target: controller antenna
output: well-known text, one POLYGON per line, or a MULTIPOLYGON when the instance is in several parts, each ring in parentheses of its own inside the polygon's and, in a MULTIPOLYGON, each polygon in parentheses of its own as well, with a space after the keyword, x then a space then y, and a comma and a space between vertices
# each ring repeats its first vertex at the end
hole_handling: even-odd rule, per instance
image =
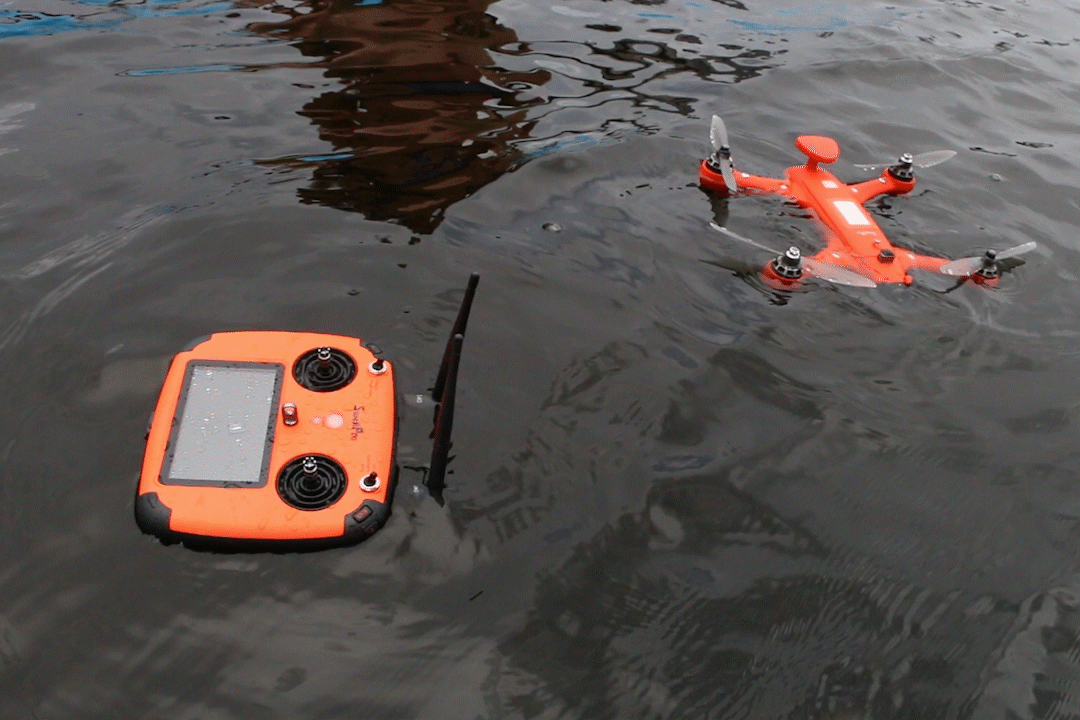
POLYGON ((474 296, 479 280, 479 274, 474 271, 470 276, 462 303, 445 350, 444 355, 432 394, 433 398, 436 402, 441 401, 448 375, 451 351, 454 341, 454 336, 459 335, 464 336, 468 321, 474 296))
POLYGON ((433 393, 434 398, 438 404, 435 411, 432 454, 429 470, 425 482, 430 495, 442 506, 444 502, 442 494, 445 487, 445 475, 450 451, 457 378, 465 331, 479 277, 479 273, 472 273, 450 338, 447 344, 442 363, 433 393))

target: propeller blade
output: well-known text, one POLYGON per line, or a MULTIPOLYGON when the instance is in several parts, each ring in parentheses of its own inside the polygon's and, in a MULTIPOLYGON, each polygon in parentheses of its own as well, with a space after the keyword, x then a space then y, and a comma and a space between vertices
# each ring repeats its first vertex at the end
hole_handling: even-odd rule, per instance
MULTIPOLYGON (((857 287, 873 288, 878 285, 869 278, 842 267, 803 256, 801 260, 802 266, 814 276, 830 282, 857 287)), ((780 251, 773 249, 747 237, 743 236, 715 223, 711 222, 710 227, 730 237, 768 252, 776 256, 784 255, 780 251)))
POLYGON ((726 147, 730 147, 726 127, 722 119, 718 115, 713 115, 710 130, 710 138, 712 146, 714 150, 719 150, 726 147))
POLYGON ((913 165, 922 168, 926 168, 934 166, 944 162, 950 159, 956 155, 956 151, 948 150, 937 150, 916 154, 913 159, 913 165))
POLYGON ((1029 241, 1029 242, 1000 251, 997 253, 996 258, 998 260, 1006 259, 1020 255, 1035 249, 1038 245, 1033 241, 1029 241))
POLYGON ((876 282, 860 274, 846 268, 810 258, 804 257, 802 261, 803 266, 814 276, 833 283, 856 287, 873 288, 878 287, 876 282))
MULTIPOLYGON (((913 156, 912 161, 913 166, 921 168, 928 168, 942 163, 950 159, 956 155, 956 151, 948 150, 936 150, 920 153, 913 156)), ((854 167, 866 170, 876 170, 898 164, 898 160, 873 164, 854 164, 854 167)))
POLYGON ((729 192, 734 193, 738 191, 738 184, 733 169, 733 164, 730 156, 720 158, 720 165, 721 175, 729 192))
POLYGON ((957 259, 942 265, 939 271, 943 274, 960 277, 964 277, 974 274, 988 262, 994 263, 1000 260, 1007 259, 1030 251, 1038 247, 1034 240, 999 252, 988 251, 988 254, 957 259))
POLYGON ((732 238, 766 251, 776 256, 784 254, 777 250, 773 249, 747 237, 738 234, 725 227, 719 225, 714 222, 710 222, 710 226, 715 230, 732 238))
MULTIPOLYGON (((863 275, 839 266, 812 258, 803 258, 803 265, 814 275, 832 282, 858 287, 876 287, 876 283, 863 275)), ((829 245, 840 242, 834 231, 819 218, 816 213, 812 213, 815 224, 819 232, 826 240, 829 245)))
POLYGON ((972 275, 983 266, 984 256, 976 256, 957 259, 944 264, 939 268, 939 272, 946 275, 961 277, 972 275))
POLYGON ((734 174, 727 131, 725 124, 719 116, 713 114, 710 129, 710 140, 715 152, 714 156, 720 168, 722 178, 729 192, 737 192, 737 181, 734 174))

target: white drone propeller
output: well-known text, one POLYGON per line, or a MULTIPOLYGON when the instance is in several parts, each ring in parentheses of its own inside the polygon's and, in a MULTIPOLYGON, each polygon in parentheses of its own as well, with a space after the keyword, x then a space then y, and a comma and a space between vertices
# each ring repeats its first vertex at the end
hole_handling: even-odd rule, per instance
POLYGON ((776 257, 786 257, 793 261, 797 267, 805 268, 813 276, 833 283, 857 287, 872 288, 878 286, 874 281, 849 269, 804 256, 797 247, 792 247, 785 253, 778 251, 749 238, 738 234, 726 228, 715 223, 710 223, 712 228, 730 237, 771 253, 776 257))

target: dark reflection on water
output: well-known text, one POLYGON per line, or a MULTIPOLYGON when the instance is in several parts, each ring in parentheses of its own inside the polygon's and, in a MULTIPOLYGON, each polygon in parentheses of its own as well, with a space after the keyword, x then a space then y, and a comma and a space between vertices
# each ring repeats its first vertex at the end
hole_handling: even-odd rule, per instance
MULTIPOLYGON (((530 142, 536 126, 562 97, 574 108, 595 107, 619 98, 641 107, 656 107, 692 115, 696 98, 651 92, 645 88, 671 75, 691 73, 701 78, 738 82, 755 78, 772 66, 769 59, 784 52, 726 44, 726 54, 705 53, 695 58, 659 40, 622 37, 609 43, 524 42, 487 12, 492 3, 473 0, 420 3, 402 0, 375 3, 323 2, 263 6, 290 19, 249 25, 250 32, 291 43, 302 55, 319 59, 306 65, 343 88, 318 94, 298 111, 318 128, 319 137, 333 147, 326 153, 261 160, 264 165, 311 171, 311 182, 297 191, 301 201, 359 212, 372 220, 398 222, 418 234, 432 234, 448 208, 529 160, 553 152, 588 149, 616 137, 621 128, 609 128, 595 136, 560 135, 530 142), (566 75, 550 88, 553 72, 566 75)), ((684 48, 702 44, 698 37, 683 33, 676 38, 684 48)), ((617 25, 588 26, 616 36, 624 31, 617 25)))
POLYGON ((438 226, 447 208, 508 172, 523 155, 512 146, 528 136, 534 124, 526 111, 541 102, 531 91, 547 82, 551 75, 542 69, 514 72, 496 66, 491 51, 517 42, 516 34, 486 12, 490 2, 470 0, 429 3, 395 0, 369 5, 332 1, 269 8, 291 18, 286 21, 251 25, 252 32, 290 40, 302 55, 322 59, 314 65, 344 89, 319 94, 298 111, 318 128, 320 138, 334 147, 326 157, 281 158, 267 164, 312 168, 311 185, 298 191, 301 201, 359 212, 373 220, 399 222, 415 232, 428 235, 438 226))

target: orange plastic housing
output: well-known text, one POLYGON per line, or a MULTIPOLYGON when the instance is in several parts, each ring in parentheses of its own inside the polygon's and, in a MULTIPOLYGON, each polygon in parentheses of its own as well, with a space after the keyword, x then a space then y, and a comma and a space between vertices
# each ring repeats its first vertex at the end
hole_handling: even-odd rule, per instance
MULTIPOLYGON (((786 168, 785 179, 768 178, 733 170, 737 188, 727 188, 720 172, 711 167, 708 159, 699 166, 700 182, 707 189, 725 195, 741 192, 778 195, 814 212, 827 246, 814 255, 815 259, 849 269, 878 283, 912 283, 911 269, 937 271, 948 259, 922 255, 893 246, 863 205, 876 196, 906 194, 914 188, 915 180, 900 180, 887 169, 877 178, 849 185, 819 165, 835 162, 839 156, 839 147, 833 139, 821 136, 799 136, 795 146, 808 157, 804 165, 786 168)), ((769 280, 791 285, 793 281, 773 275, 769 280)))
POLYGON ((321 334, 277 332, 220 332, 175 356, 166 377, 149 430, 135 508, 137 522, 143 530, 167 541, 250 541, 274 544, 338 544, 363 539, 383 525, 389 515, 395 469, 396 406, 393 368, 386 361, 372 365, 376 358, 357 338, 321 334), (167 474, 177 448, 177 438, 184 407, 184 395, 194 373, 207 366, 278 369, 281 382, 273 397, 264 440, 262 480, 245 482, 178 480, 167 474), (334 459, 345 472, 344 492, 326 508, 299 509, 286 502, 278 490, 278 476, 288 463, 314 455, 334 459), (305 353, 328 346, 349 356, 356 364, 353 379, 338 390, 319 392, 304 388, 294 377, 294 366, 305 353))

